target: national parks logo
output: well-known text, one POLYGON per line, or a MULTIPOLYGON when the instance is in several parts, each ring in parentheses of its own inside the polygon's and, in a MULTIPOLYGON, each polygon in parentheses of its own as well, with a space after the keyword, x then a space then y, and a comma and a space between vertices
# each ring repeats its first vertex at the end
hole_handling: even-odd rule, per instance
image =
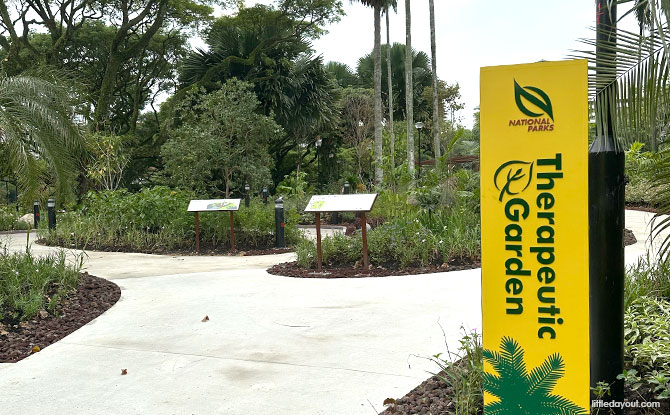
POLYGON ((545 132, 554 131, 554 117, 552 104, 548 95, 542 89, 532 86, 521 87, 514 79, 514 93, 516 105, 521 112, 529 118, 510 119, 509 123, 509 127, 522 127, 527 128, 527 132, 545 132))

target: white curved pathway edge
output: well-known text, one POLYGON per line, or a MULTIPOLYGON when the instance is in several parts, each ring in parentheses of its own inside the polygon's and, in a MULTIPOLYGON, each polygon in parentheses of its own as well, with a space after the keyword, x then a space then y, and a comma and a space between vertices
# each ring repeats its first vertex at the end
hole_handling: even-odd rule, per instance
MULTIPOLYGON (((115 414, 375 414, 372 406, 381 413, 384 398, 402 396, 427 377, 426 370, 436 370, 432 364, 411 354, 426 356, 445 351, 441 322, 451 351, 457 348, 461 325, 474 330, 481 326, 480 269, 418 276, 329 280, 284 278, 267 274, 264 270, 271 264, 292 259, 292 254, 269 257, 180 257, 89 252, 88 272, 115 281, 122 289, 122 299, 105 314, 59 342, 18 363, 0 366, 0 408, 7 413, 21 414, 56 413, 115 414), (121 376, 121 369, 128 369, 128 375, 121 376), (208 314, 210 322, 200 322, 208 314)), ((627 211, 627 221, 640 242, 626 250, 627 262, 633 262, 644 250, 647 214, 627 211)), ((11 236, 11 249, 21 249, 26 235, 11 236)), ((33 251, 41 255, 51 249, 34 245, 33 251)))

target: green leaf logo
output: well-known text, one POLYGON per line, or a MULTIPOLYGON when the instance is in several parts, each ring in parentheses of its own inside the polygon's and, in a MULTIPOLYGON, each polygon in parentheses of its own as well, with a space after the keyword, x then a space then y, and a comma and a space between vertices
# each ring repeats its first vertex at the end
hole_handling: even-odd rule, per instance
POLYGON ((530 86, 522 87, 514 79, 515 93, 515 100, 517 106, 521 112, 530 117, 539 117, 545 114, 554 121, 552 104, 550 98, 545 92, 538 88, 530 86), (524 100, 541 110, 543 112, 533 112, 524 104, 524 100))
POLYGON ((532 180, 533 162, 526 162, 518 160, 512 160, 501 165, 496 171, 494 175, 494 183, 496 187, 500 192, 499 201, 502 201, 505 194, 513 196, 525 191, 529 186, 532 180))

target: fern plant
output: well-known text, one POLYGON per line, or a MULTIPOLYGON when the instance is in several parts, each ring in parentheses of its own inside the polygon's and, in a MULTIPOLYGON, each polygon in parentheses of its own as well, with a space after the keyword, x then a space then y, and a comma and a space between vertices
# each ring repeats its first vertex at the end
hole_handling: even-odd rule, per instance
POLYGON ((587 414, 586 410, 564 397, 551 393, 559 379, 563 377, 565 372, 565 365, 562 357, 557 353, 551 355, 538 367, 528 372, 524 359, 524 351, 517 341, 509 337, 503 337, 501 341, 501 351, 483 350, 483 356, 485 361, 491 364, 497 375, 485 372, 483 376, 483 390, 498 398, 498 400, 487 404, 484 411, 488 415, 576 415, 587 414))

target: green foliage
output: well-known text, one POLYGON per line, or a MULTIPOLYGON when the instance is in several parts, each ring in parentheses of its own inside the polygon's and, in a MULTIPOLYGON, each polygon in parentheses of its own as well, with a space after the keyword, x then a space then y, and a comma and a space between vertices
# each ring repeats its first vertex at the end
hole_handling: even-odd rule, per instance
POLYGON ((30 224, 22 221, 18 221, 19 217, 14 209, 14 206, 0 206, 0 231, 23 230, 30 229, 30 224))
POLYGON ((630 306, 637 300, 644 297, 653 298, 663 298, 670 299, 670 261, 656 261, 648 253, 647 256, 640 258, 636 264, 627 268, 625 276, 624 304, 626 310, 630 306))
POLYGON ((180 187, 193 189, 200 195, 213 195, 222 194, 228 197, 233 189, 242 189, 247 182, 255 189, 259 190, 270 182, 270 156, 268 152, 268 142, 283 136, 282 130, 271 118, 257 113, 259 103, 249 84, 231 78, 215 92, 204 95, 202 90, 189 94, 179 107, 182 125, 171 132, 172 138, 165 143, 161 152, 165 165, 165 171, 169 178, 169 183, 180 187))
MULTIPOLYGON (((191 192, 170 189, 166 187, 143 188, 139 193, 130 193, 124 190, 88 193, 79 212, 62 215, 58 219, 58 225, 55 231, 41 230, 47 244, 92 249, 150 252, 167 252, 177 250, 193 250, 195 245, 194 214, 187 212, 188 202, 196 196, 191 192)), ((249 208, 243 206, 235 215, 236 248, 241 249, 265 249, 274 247, 274 210, 271 204, 265 205, 255 198, 249 208)), ((203 247, 218 249, 229 248, 229 221, 227 212, 200 213, 201 243, 203 247)), ((287 244, 292 245, 298 242, 300 236, 295 216, 287 215, 285 228, 287 244)))
POLYGON ((629 150, 625 152, 625 172, 629 181, 626 185, 625 193, 626 197, 626 202, 648 205, 654 205, 658 199, 657 190, 653 185, 652 175, 660 160, 660 154, 647 151, 643 151, 644 143, 636 142, 631 145, 629 150))
MULTIPOLYGON (((399 216, 391 219, 368 232, 369 259, 372 265, 396 268, 433 265, 440 265, 454 261, 472 262, 479 260, 480 239, 479 216, 464 208, 458 208, 429 213, 416 212, 399 216)), ((324 239, 322 243, 323 261, 324 266, 351 266, 362 259, 362 238, 359 230, 354 236, 340 235, 324 239)), ((297 250, 300 266, 314 267, 316 263, 314 243, 302 243, 297 250)))
MULTIPOLYGON (((425 52, 412 50, 412 67, 414 87, 414 109, 416 114, 429 114, 432 110, 432 102, 425 101, 423 95, 424 89, 432 87, 432 71, 429 57, 425 52)), ((404 44, 394 43, 391 47, 391 68, 394 97, 394 119, 399 120, 405 120, 405 68, 406 48, 404 44)), ((373 75, 374 65, 372 52, 359 59, 357 71, 360 84, 366 88, 373 89, 373 75)), ((387 72, 387 55, 386 51, 387 45, 383 44, 381 48, 381 65, 383 69, 381 74, 382 100, 388 103, 387 72)))
POLYGON ((551 355, 539 366, 528 372, 524 358, 524 351, 514 339, 504 336, 501 341, 501 351, 483 350, 484 361, 490 364, 497 374, 483 373, 483 390, 499 399, 488 404, 484 408, 485 412, 503 415, 517 415, 521 413, 550 415, 575 414, 586 414, 586 410, 575 404, 566 398, 551 393, 559 379, 563 377, 565 370, 565 365, 562 357, 557 353, 551 355))
POLYGON ((437 375, 452 391, 450 399, 454 406, 455 413, 465 415, 479 415, 481 412, 483 397, 482 379, 483 373, 483 351, 481 343, 481 335, 475 330, 468 332, 461 326, 463 333, 457 353, 447 352, 446 356, 440 353, 430 359, 439 366, 440 371, 437 375))
POLYGON ((647 389, 652 393, 655 399, 665 399, 670 398, 670 300, 650 297, 639 297, 626 310, 625 314, 624 335, 625 351, 624 358, 626 369, 622 377, 632 390, 647 389))
POLYGON ((81 257, 73 262, 67 259, 64 250, 48 256, 33 256, 29 250, 25 253, 9 253, 5 247, 0 253, 0 321, 12 322, 29 320, 33 318, 42 310, 53 312, 60 301, 76 288, 81 267, 81 257))
POLYGON ((8 155, 9 165, 18 177, 23 196, 31 200, 37 196, 46 176, 51 176, 62 199, 72 195, 73 179, 76 167, 76 156, 81 154, 83 146, 79 127, 73 124, 70 115, 73 110, 74 103, 69 91, 62 86, 67 83, 59 73, 45 71, 29 75, 7 76, 0 71, 0 149, 8 155))
POLYGON ((93 133, 86 136, 86 144, 91 158, 90 162, 86 168, 86 174, 96 185, 99 190, 116 190, 119 186, 125 169, 129 161, 129 155, 125 148, 126 137, 99 133, 93 133))

